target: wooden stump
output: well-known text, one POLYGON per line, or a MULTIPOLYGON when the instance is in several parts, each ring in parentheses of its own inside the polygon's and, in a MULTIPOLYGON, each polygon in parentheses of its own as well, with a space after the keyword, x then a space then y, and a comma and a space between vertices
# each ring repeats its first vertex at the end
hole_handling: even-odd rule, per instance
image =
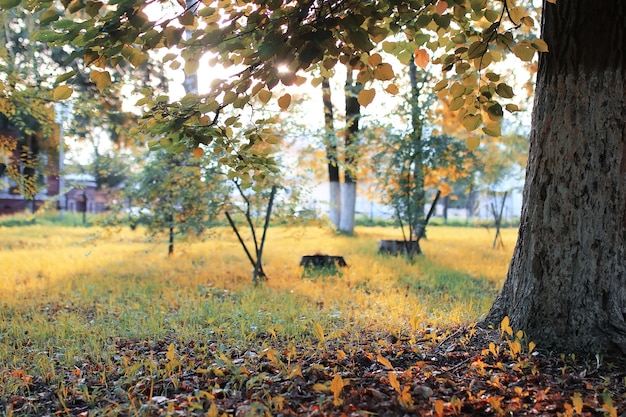
POLYGON ((340 273, 339 268, 348 266, 343 256, 319 254, 314 255, 306 255, 301 258, 300 265, 304 267, 304 272, 303 276, 306 277, 321 275, 332 275, 340 273))
POLYGON ((419 253, 419 246, 417 241, 406 242, 403 240, 380 240, 378 253, 394 255, 403 254, 407 254, 407 249, 412 250, 416 253, 419 253))

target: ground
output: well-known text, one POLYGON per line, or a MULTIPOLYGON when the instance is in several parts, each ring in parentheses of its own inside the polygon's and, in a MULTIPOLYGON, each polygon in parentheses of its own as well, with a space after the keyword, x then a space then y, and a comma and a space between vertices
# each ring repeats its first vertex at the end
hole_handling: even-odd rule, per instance
POLYGON ((391 416, 413 415, 436 416, 461 415, 485 416, 624 415, 626 411, 626 363, 599 357, 580 358, 537 351, 518 334, 472 327, 461 327, 444 332, 434 331, 418 339, 379 334, 339 335, 327 341, 322 334, 317 346, 284 344, 271 335, 259 334, 254 342, 259 349, 243 349, 222 346, 216 341, 199 341, 181 345, 169 338, 155 342, 115 339, 117 354, 110 364, 88 363, 65 371, 64 386, 52 386, 40 377, 29 379, 28 375, 16 373, 12 378, 24 384, 23 395, 14 395, 2 402, 7 415, 138 415, 155 416, 178 415, 206 415, 351 416, 368 415, 391 416))

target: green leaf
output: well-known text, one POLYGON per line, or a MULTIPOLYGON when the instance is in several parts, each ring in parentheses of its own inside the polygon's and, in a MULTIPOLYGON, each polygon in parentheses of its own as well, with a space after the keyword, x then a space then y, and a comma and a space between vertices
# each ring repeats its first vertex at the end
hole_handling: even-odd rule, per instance
POLYGON ((468 59, 472 59, 480 57, 480 56, 484 55, 487 50, 488 44, 484 42, 478 41, 476 41, 470 45, 468 52, 468 59))
POLYGON ((0 9, 7 10, 18 6, 21 2, 21 0, 0 0, 0 9))
POLYGON ((500 97, 509 99, 510 98, 514 97, 514 93, 512 87, 509 86, 505 83, 499 83, 496 88, 496 92, 500 97))
POLYGON ((58 76, 55 81, 55 84, 59 84, 69 79, 75 75, 76 73, 77 72, 73 70, 58 76))
POLYGON ((50 8, 41 14, 40 19, 40 25, 44 26, 55 21, 59 19, 59 16, 57 12, 54 8, 50 8))
POLYGON ((362 28, 357 28, 349 32, 349 38, 351 43, 357 48, 363 51, 368 52, 374 48, 374 44, 370 41, 368 32, 362 28))
POLYGON ((487 107, 487 111, 490 118, 491 119, 495 121, 500 120, 503 116, 503 111, 502 106, 498 103, 494 102, 487 107))

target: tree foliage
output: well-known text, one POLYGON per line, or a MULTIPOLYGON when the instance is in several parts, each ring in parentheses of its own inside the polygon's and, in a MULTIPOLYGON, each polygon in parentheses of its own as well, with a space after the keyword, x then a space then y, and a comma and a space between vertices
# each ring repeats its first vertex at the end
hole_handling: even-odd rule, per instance
POLYGON ((169 255, 174 252, 175 235, 186 234, 200 234, 215 220, 222 206, 229 199, 230 187, 226 186, 226 179, 215 165, 199 158, 194 158, 184 154, 175 155, 162 151, 150 153, 147 162, 132 184, 126 188, 127 196, 133 208, 130 214, 135 217, 131 222, 145 224, 155 234, 166 232, 169 236, 169 255))
MULTIPOLYGON (((55 46, 70 47, 72 51, 67 60, 81 59, 92 68, 90 78, 102 92, 111 86, 110 71, 125 63, 138 68, 147 58, 151 50, 164 50, 162 61, 171 68, 183 68, 188 75, 199 70, 202 56, 211 56, 211 63, 225 75, 215 79, 208 91, 201 94, 188 94, 180 100, 175 100, 146 88, 139 104, 146 114, 140 128, 166 139, 152 145, 176 151, 214 142, 223 147, 234 147, 226 163, 239 169, 253 168, 259 161, 240 144, 232 144, 233 127, 239 121, 227 109, 238 110, 268 102, 279 84, 286 86, 299 85, 310 79, 313 85, 322 81, 317 74, 331 71, 339 61, 358 72, 356 80, 363 85, 375 79, 386 83, 386 90, 392 94, 396 91, 393 67, 376 51, 383 50, 394 55, 405 64, 412 58, 420 67, 432 62, 440 66, 443 76, 437 87, 440 96, 450 98, 460 123, 470 131, 482 127, 484 134, 499 135, 498 123, 505 110, 515 111, 517 106, 508 102, 513 96, 513 88, 505 83, 493 68, 508 49, 525 61, 531 60, 535 52, 548 50, 544 41, 528 38, 526 29, 535 24, 527 11, 512 0, 493 1, 481 0, 431 0, 364 2, 355 0, 341 1, 249 1, 181 2, 175 12, 154 18, 147 10, 159 3, 129 0, 108 3, 97 1, 65 1, 61 10, 49 1, 5 1, 4 8, 18 6, 41 13, 40 23, 49 26, 37 34, 36 40, 55 46)), ((70 73, 57 78, 56 97, 63 98, 70 93, 75 80, 70 73)), ((359 94, 359 103, 366 106, 376 98, 373 89, 365 87, 359 94)), ((277 97, 280 108, 285 109, 291 104, 287 93, 277 97)))

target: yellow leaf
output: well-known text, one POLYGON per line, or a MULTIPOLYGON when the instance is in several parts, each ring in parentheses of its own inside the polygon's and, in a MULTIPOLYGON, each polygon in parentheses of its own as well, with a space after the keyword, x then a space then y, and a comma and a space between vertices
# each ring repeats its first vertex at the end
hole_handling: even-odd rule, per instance
POLYGON ((387 367, 392 370, 394 369, 394 368, 390 361, 386 358, 380 355, 377 356, 377 361, 383 365, 387 367))
POLYGON ((204 151, 202 148, 198 147, 199 148, 195 148, 193 152, 194 157, 199 158, 203 157, 204 151))
POLYGON ((512 112, 510 113, 515 112, 520 110, 519 106, 518 106, 514 104, 507 104, 505 107, 507 111, 512 112))
POLYGON ((392 79, 396 76, 391 65, 387 63, 384 63, 380 65, 374 70, 374 77, 379 80, 383 81, 387 81, 392 79))
POLYGON ((388 375, 390 385, 399 393, 401 393, 400 383, 399 382, 394 372, 389 372, 388 375))
POLYGON ((466 139, 466 146, 469 150, 474 151, 477 149, 480 144, 480 138, 477 136, 472 136, 466 139))
POLYGON ((535 39, 535 40, 531 42, 531 44, 537 51, 542 52, 548 52, 549 49, 547 43, 542 39, 535 39))
POLYGON ((333 379, 331 383, 330 389, 333 394, 334 398, 334 405, 337 406, 342 405, 343 401, 340 397, 340 395, 343 389, 346 384, 344 382, 342 378, 339 374, 336 374, 333 379))
POLYGON ((197 71, 199 67, 199 61, 195 60, 187 60, 184 67, 184 71, 186 75, 191 75, 197 72, 197 71))
POLYGON ((465 92, 465 86, 464 86, 458 82, 454 82, 450 87, 450 93, 451 97, 461 97, 465 92))
POLYGON ((583 401, 582 397, 580 393, 575 393, 573 396, 572 401, 574 409, 575 409, 576 413, 581 414, 583 409, 583 401))
POLYGON ((95 83, 97 88, 101 92, 108 87, 111 83, 111 77, 109 71, 103 71, 93 70, 90 75, 90 80, 95 83))
POLYGON ((462 123, 466 130, 471 131, 472 131, 478 128, 478 127, 482 122, 482 116, 479 114, 474 115, 470 114, 466 114, 462 119, 462 123))
POLYGON ((222 103, 223 105, 227 105, 232 103, 236 100, 238 96, 236 92, 232 91, 227 91, 224 96, 222 103))
POLYGON ((291 103, 291 95, 287 93, 288 94, 285 94, 278 99, 278 104, 281 110, 285 110, 288 109, 291 103))
POLYGON ((523 16, 524 16, 525 10, 521 7, 514 7, 509 9, 509 16, 512 22, 516 25, 520 23, 523 16))
POLYGON ((502 320, 500 325, 501 331, 501 336, 503 336, 505 332, 511 336, 513 335, 513 331, 510 325, 510 320, 508 316, 505 316, 502 320))
POLYGON ((215 403, 213 402, 212 402, 210 407, 206 415, 208 416, 206 417, 218 417, 219 415, 219 411, 215 403))
POLYGON ((330 388, 326 385, 321 383, 317 383, 312 386, 313 391, 314 390, 319 391, 328 391, 329 389, 330 388))
POLYGON ((535 23, 533 18, 529 16, 525 16, 521 18, 521 23, 525 26, 530 28, 534 27, 534 25, 535 23))
POLYGON ((357 98, 358 103, 362 106, 365 107, 370 104, 373 100, 375 96, 376 93, 374 89, 363 89, 359 94, 357 98))
POLYGON ((434 87, 434 91, 438 91, 442 90, 447 87, 449 81, 444 79, 436 83, 434 87))
POLYGON ((384 90, 390 94, 395 95, 399 93, 399 88, 394 84, 389 84, 384 90))
POLYGON ((513 47, 512 50, 515 55, 523 61, 530 62, 533 58, 536 50, 526 42, 523 41, 513 47))
POLYGON ((382 58, 380 54, 379 53, 375 53, 368 57, 368 64, 374 67, 381 64, 382 62, 382 58))
POLYGON ((427 66, 430 60, 430 58, 428 52, 424 49, 419 48, 415 50, 414 55, 414 61, 417 66, 423 69, 427 66))
POLYGON ((63 85, 56 87, 53 92, 53 99, 56 100, 63 100, 67 99, 71 96, 73 92, 73 88, 70 87, 66 85, 63 85))
POLYGON ((267 104, 271 97, 272 97, 272 93, 269 91, 265 89, 263 89, 258 92, 258 97, 260 101, 264 104, 267 104))
POLYGON ((444 401, 441 399, 437 399, 434 404, 435 414, 438 417, 442 417, 444 414, 444 401))
POLYGON ((314 324, 313 322, 313 331, 315 335, 321 343, 324 343, 325 340, 324 331, 322 327, 319 323, 315 322, 314 324))

